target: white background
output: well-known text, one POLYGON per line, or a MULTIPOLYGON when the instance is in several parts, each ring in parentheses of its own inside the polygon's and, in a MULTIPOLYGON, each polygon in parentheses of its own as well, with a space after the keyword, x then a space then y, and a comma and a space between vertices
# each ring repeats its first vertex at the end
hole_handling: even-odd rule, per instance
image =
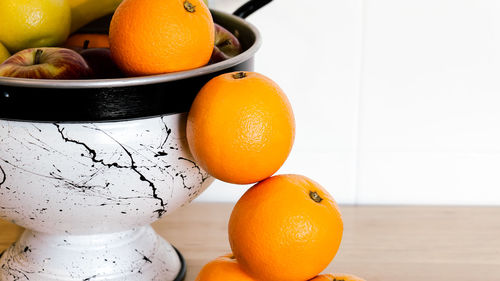
MULTIPOLYGON (((297 133, 294 147, 288 160, 278 173, 298 173, 312 178, 328 189, 340 204, 500 204, 500 0, 319 0, 313 1, 275 0, 246 19, 261 30, 264 46, 257 52, 255 70, 268 76, 279 84, 287 94, 294 109, 297 125, 297 133)), ((197 201, 236 201, 248 187, 215 182, 197 201)), ((232 12, 245 1, 239 0, 212 0, 212 8, 232 12)))

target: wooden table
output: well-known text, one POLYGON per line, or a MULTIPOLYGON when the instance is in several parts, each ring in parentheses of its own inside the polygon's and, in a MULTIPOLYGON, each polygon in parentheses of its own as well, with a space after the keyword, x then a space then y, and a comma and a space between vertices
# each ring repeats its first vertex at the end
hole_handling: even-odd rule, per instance
MULTIPOLYGON (((359 275, 370 281, 449 281, 453 280, 476 281, 500 281, 500 207, 429 207, 341 206, 345 225, 345 232, 341 248, 337 256, 325 272, 347 272, 359 275)), ((208 261, 231 250, 227 240, 227 223, 233 204, 209 203, 194 203, 153 224, 155 229, 182 252, 188 263, 188 273, 186 281, 194 280, 201 267, 208 261)), ((4 221, 0 221, 0 250, 4 249, 20 235, 22 229, 4 221)))

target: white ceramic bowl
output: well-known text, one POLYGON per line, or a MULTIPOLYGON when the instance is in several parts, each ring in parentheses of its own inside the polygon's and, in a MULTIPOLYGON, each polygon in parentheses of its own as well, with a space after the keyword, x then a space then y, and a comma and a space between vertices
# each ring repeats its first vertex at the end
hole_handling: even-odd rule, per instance
MULTIPOLYGON (((214 180, 195 163, 189 151, 185 135, 186 112, 200 87, 214 76, 230 71, 253 70, 254 55, 261 43, 260 35, 255 27, 238 17, 213 10, 214 20, 238 35, 245 52, 228 60, 189 71, 140 77, 94 80, 57 80, 23 79, 0 77, 0 217, 26 228, 19 240, 6 251, 0 259, 0 281, 28 280, 33 281, 181 281, 185 272, 181 255, 152 229, 150 224, 194 199, 214 180)), ((239 10, 244 16, 271 0, 251 0, 239 10)))
POLYGON ((92 277, 96 280, 174 280, 181 269, 181 262, 174 249, 151 229, 149 224, 194 199, 214 180, 195 163, 190 153, 185 136, 186 114, 174 114, 143 119, 109 122, 87 123, 44 123, 9 121, 0 121, 0 218, 9 220, 28 229, 17 243, 6 251, 0 261, 0 280, 85 280, 92 277))

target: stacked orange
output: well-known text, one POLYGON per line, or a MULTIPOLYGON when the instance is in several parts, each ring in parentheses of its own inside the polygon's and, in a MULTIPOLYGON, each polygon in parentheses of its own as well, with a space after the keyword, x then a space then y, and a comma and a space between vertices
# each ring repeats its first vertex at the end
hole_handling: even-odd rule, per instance
POLYGON ((223 74, 210 80, 200 91, 193 102, 188 116, 186 133, 190 149, 197 162, 201 166, 214 177, 223 181, 238 184, 250 184, 264 179, 275 173, 286 160, 292 148, 295 135, 295 121, 291 106, 285 94, 277 84, 263 75, 253 72, 235 72, 223 74))
MULTIPOLYGON (((187 127, 187 137, 190 151, 199 165, 217 179, 234 184, 256 183, 242 196, 233 209, 229 222, 228 231, 232 253, 218 258, 208 263, 201 271, 196 280, 201 281, 231 280, 238 281, 282 281, 329 280, 330 275, 318 276, 330 263, 339 249, 343 232, 343 221, 339 210, 332 196, 320 185, 307 177, 299 175, 273 175, 285 162, 292 148, 295 135, 295 122, 293 112, 286 95, 276 83, 264 75, 253 72, 234 72, 221 75, 208 82, 197 95, 188 114, 187 127)), ((358 279, 344 279, 354 281, 358 279)))

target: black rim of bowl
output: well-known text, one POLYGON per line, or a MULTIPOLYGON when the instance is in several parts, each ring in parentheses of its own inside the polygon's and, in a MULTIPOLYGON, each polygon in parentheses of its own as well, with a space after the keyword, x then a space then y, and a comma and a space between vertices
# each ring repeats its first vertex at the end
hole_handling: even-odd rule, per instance
POLYGON ((240 33, 240 40, 247 43, 242 53, 227 60, 191 70, 150 76, 104 79, 64 80, 28 79, 0 77, 0 119, 9 120, 41 122, 97 122, 135 119, 187 112, 199 89, 212 78, 223 73, 238 71, 252 71, 255 54, 262 44, 260 34, 256 27, 239 17, 219 11, 212 11, 213 19, 233 32, 240 33))

